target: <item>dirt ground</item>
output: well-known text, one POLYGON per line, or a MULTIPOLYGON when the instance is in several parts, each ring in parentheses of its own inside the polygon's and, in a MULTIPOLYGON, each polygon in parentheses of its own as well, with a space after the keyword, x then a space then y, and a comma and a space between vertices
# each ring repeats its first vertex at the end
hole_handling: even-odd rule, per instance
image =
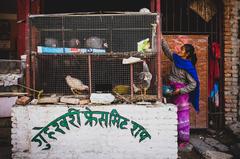
MULTIPOLYGON (((236 136, 233 132, 226 128, 224 128, 220 130, 204 129, 197 129, 191 130, 191 138, 198 136, 198 138, 204 141, 205 139, 209 139, 209 138, 213 139, 217 141, 221 144, 225 146, 229 149, 228 151, 224 152, 220 150, 216 149, 216 151, 221 152, 232 155, 233 157, 233 159, 239 159, 240 153, 240 147, 238 146, 240 143, 240 138, 236 136)), ((204 158, 202 154, 200 154, 198 149, 193 145, 193 148, 191 152, 179 152, 179 158, 184 159, 200 159, 204 158)), ((219 158, 222 158, 220 155, 219 158)), ((216 145, 214 146, 219 146, 217 145, 216 145)))

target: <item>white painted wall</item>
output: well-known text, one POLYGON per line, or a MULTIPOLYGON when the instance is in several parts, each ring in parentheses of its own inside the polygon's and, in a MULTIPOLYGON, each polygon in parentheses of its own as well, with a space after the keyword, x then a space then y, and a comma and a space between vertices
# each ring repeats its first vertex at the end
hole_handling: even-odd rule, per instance
MULTIPOLYGON (((166 159, 177 159, 177 115, 175 106, 170 104, 165 105, 161 104, 156 107, 152 107, 132 105, 119 105, 97 106, 88 106, 93 111, 100 111, 111 112, 114 108, 123 117, 129 119, 126 126, 127 129, 121 129, 114 126, 102 128, 99 123, 95 126, 85 125, 86 119, 83 113, 80 113, 81 125, 79 128, 75 127, 69 123, 70 118, 66 117, 69 126, 69 130, 64 127, 59 127, 66 133, 64 134, 54 131, 56 129, 52 126, 49 126, 49 132, 56 132, 53 136, 57 138, 57 140, 51 139, 44 133, 41 134, 51 146, 51 148, 47 150, 41 150, 47 145, 43 142, 39 148, 37 142, 31 142, 32 138, 42 130, 33 130, 34 127, 44 127, 59 117, 67 113, 69 108, 73 108, 82 111, 88 111, 84 108, 75 106, 49 105, 43 106, 39 105, 15 106, 12 109, 12 130, 13 158, 49 159, 136 159, 166 159), (151 136, 151 139, 147 138, 139 143, 139 134, 135 138, 131 133, 131 129, 134 125, 130 121, 134 121, 144 127, 151 136)), ((100 116, 95 114, 94 116, 99 118, 100 116)))
POLYGON ((12 96, 14 97, 0 97, 0 118, 3 117, 11 117, 11 109, 12 107, 15 103, 18 97, 16 96, 12 96))

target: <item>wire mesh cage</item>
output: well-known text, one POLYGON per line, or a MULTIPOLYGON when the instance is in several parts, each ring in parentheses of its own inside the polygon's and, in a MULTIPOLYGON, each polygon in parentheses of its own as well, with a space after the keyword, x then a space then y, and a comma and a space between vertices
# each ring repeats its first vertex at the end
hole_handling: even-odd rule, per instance
MULTIPOLYGON (((30 30, 29 47, 34 59, 32 63, 32 86, 47 93, 68 94, 72 93, 66 81, 66 76, 70 75, 72 77, 80 80, 85 85, 89 86, 89 92, 112 92, 116 86, 121 85, 130 86, 132 80, 135 84, 138 79, 137 74, 143 71, 143 62, 133 64, 132 79, 131 74, 130 65, 121 64, 123 60, 133 56, 145 61, 149 68, 149 72, 152 74, 151 85, 147 93, 154 95, 156 94, 156 68, 155 64, 156 56, 155 42, 156 28, 156 22, 157 14, 153 13, 118 13, 96 14, 91 13, 71 14, 35 15, 29 17, 30 30)), ((126 94, 131 94, 128 90, 126 94)))

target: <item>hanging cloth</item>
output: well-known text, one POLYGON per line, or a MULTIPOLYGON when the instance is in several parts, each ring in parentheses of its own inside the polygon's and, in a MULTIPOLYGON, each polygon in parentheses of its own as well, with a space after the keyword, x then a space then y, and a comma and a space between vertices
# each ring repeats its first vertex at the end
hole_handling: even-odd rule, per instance
POLYGON ((209 68, 208 85, 208 96, 209 96, 211 91, 213 88, 215 83, 219 81, 220 73, 219 62, 221 54, 220 47, 220 46, 217 42, 213 42, 212 45, 211 51, 209 57, 210 55, 209 64, 209 68))
POLYGON ((210 95, 210 99, 212 103, 215 103, 213 104, 217 107, 219 107, 219 86, 218 82, 215 82, 215 83, 212 90, 211 89, 210 95))

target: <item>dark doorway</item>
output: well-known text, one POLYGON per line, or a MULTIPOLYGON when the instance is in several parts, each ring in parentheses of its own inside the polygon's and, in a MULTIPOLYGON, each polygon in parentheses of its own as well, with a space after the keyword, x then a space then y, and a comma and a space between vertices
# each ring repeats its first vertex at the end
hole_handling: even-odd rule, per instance
POLYGON ((113 11, 138 11, 142 8, 149 8, 150 6, 150 1, 148 0, 69 0, 45 0, 43 5, 44 13, 65 13, 80 12, 84 12, 113 11))

